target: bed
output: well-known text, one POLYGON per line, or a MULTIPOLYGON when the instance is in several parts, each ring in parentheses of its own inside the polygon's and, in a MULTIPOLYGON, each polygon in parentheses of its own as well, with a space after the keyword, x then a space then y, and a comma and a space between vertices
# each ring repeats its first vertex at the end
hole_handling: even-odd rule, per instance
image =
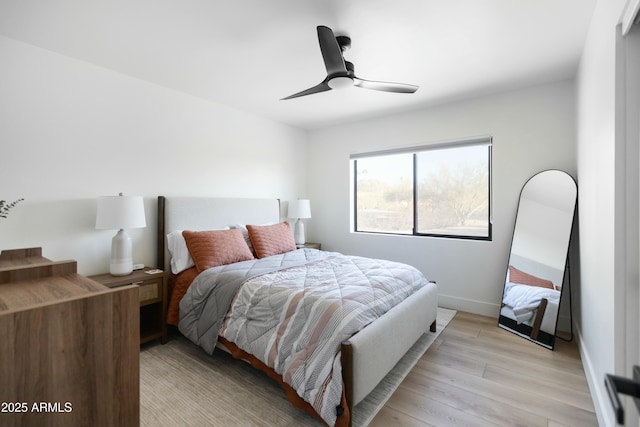
MULTIPOLYGON (((351 424, 352 408, 365 398, 427 329, 435 332, 437 303, 437 287, 411 267, 382 260, 373 260, 312 249, 294 249, 283 253, 247 259, 203 269, 191 266, 171 276, 170 287, 178 297, 172 295, 174 309, 169 309, 168 323, 176 323, 183 334, 210 353, 215 346, 231 353, 234 357, 246 360, 282 384, 291 402, 331 425, 345 426, 351 424), (372 269, 377 272, 368 282, 375 282, 376 293, 382 288, 376 275, 407 276, 412 288, 391 291, 394 297, 376 298, 376 301, 391 298, 396 299, 376 315, 360 312, 339 325, 348 324, 356 330, 332 334, 329 328, 324 328, 322 334, 340 340, 330 372, 340 373, 340 399, 333 415, 329 416, 315 402, 301 396, 300 389, 289 383, 291 379, 286 372, 279 374, 277 369, 264 363, 264 354, 253 354, 235 342, 237 328, 229 326, 248 298, 242 294, 268 288, 261 283, 267 279, 274 290, 290 282, 297 286, 291 277, 298 275, 307 279, 318 276, 319 283, 325 283, 332 274, 342 286, 356 285, 348 279, 355 276, 347 267, 365 271, 369 262, 374 264, 372 269), (231 298, 232 304, 221 323, 212 322, 201 328, 196 338, 189 328, 199 322, 209 322, 205 315, 199 318, 201 312, 209 312, 212 305, 222 305, 226 297, 205 298, 219 285, 209 285, 221 277, 225 280, 240 269, 249 271, 238 283, 231 298), (279 265, 273 272, 263 274, 265 264, 279 265), (179 299, 178 314, 175 308, 175 299, 179 299), (350 324, 352 319, 357 317, 360 323, 350 324)), ((256 199, 158 196, 158 265, 169 271, 176 270, 173 261, 182 261, 181 255, 171 256, 177 250, 168 251, 173 237, 185 230, 199 232, 217 232, 217 236, 228 235, 237 241, 237 233, 229 231, 247 228, 255 233, 279 229, 282 225, 280 201, 276 199, 256 199)), ((196 233, 192 235, 187 232, 184 236, 194 248, 193 236, 206 233, 196 233)), ((249 335, 243 338, 250 344, 255 340, 249 335)), ((341 288, 340 299, 349 292, 341 288)), ((226 307, 212 310, 227 311, 226 307)), ((315 372, 308 377, 317 377, 315 372)))
POLYGON ((555 333, 561 294, 562 284, 561 280, 563 272, 547 268, 548 271, 535 270, 529 266, 527 271, 534 271, 536 275, 525 273, 522 268, 517 268, 510 263, 507 270, 507 274, 500 313, 500 321, 516 332, 537 341, 546 346, 551 345, 555 333))

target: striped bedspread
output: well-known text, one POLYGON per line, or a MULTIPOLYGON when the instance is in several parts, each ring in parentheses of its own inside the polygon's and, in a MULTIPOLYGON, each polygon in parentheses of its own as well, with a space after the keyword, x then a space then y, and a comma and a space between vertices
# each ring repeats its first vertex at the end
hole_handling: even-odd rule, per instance
POLYGON ((284 381, 293 387, 304 400, 310 403, 330 427, 335 424, 342 391, 342 376, 340 358, 340 344, 424 285, 427 281, 417 269, 404 264, 387 261, 303 249, 299 250, 310 260, 306 264, 278 270, 249 279, 239 288, 220 330, 220 335, 255 356, 282 376, 284 381))

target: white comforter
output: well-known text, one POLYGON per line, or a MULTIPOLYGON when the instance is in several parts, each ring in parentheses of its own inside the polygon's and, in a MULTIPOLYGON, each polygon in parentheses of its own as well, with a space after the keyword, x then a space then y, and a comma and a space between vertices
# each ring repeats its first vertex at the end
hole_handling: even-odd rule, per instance
POLYGON ((552 289, 507 282, 505 288, 503 299, 503 303, 511 308, 516 317, 516 321, 520 323, 524 322, 532 318, 535 311, 538 307, 542 299, 546 298, 549 302, 558 304, 560 297, 560 291, 552 289))

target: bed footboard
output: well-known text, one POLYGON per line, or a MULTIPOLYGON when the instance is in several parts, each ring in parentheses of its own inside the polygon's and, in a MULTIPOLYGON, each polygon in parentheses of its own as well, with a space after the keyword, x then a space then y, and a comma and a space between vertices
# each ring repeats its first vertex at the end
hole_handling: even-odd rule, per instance
POLYGON ((437 308, 437 289, 434 283, 429 284, 392 309, 379 319, 372 323, 342 344, 342 357, 343 375, 347 403, 350 410, 369 394, 382 379, 395 365, 427 329, 435 330, 435 324, 437 308))

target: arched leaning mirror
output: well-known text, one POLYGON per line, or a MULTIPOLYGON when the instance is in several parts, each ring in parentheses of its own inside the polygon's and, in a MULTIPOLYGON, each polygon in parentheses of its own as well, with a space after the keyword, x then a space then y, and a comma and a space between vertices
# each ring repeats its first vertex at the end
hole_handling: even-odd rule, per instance
POLYGON ((572 177, 563 171, 555 170, 548 170, 539 173, 530 178, 523 187, 520 195, 499 318, 499 326, 524 337, 550 349, 554 347, 561 295, 563 288, 570 239, 577 197, 577 186, 572 177))

